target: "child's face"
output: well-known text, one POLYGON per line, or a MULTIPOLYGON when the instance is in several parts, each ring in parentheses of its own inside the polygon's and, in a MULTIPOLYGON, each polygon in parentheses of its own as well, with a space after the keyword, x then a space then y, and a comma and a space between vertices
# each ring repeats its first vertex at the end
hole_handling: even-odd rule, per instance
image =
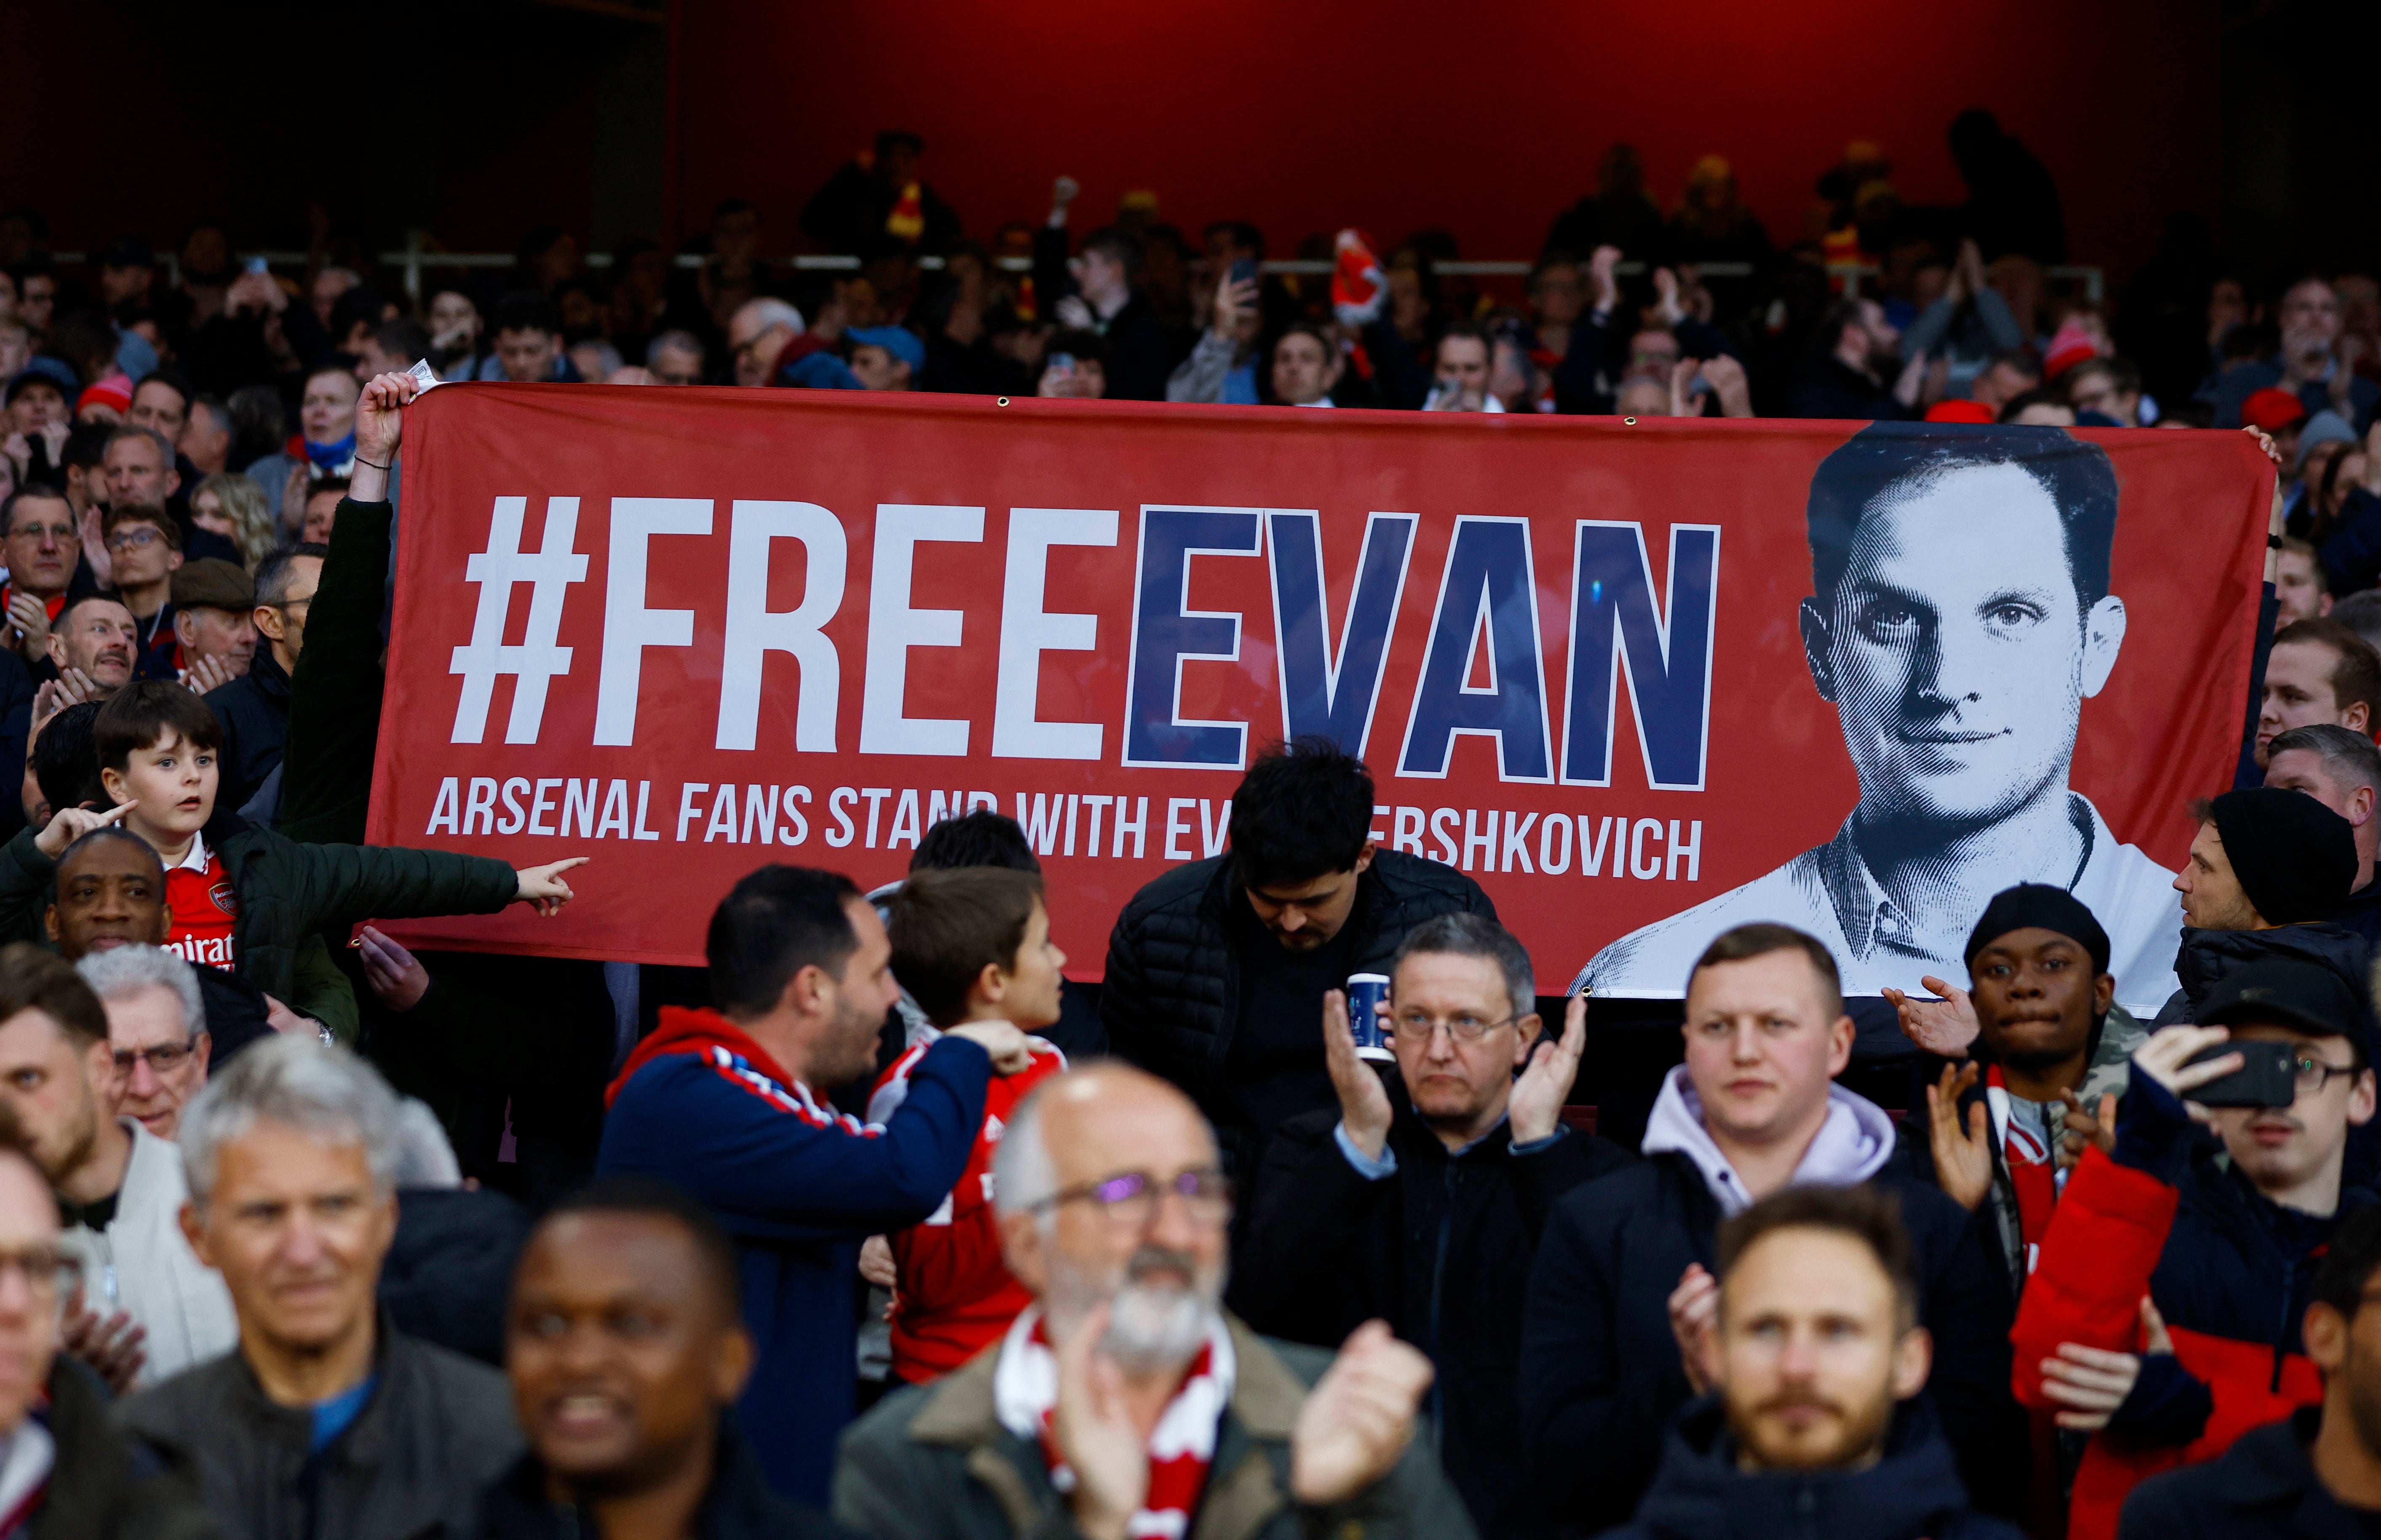
POLYGON ((1061 1013, 1061 989, 1066 954, 1050 940, 1048 913, 1037 900, 1007 979, 1001 1009, 1007 1019, 1022 1029, 1030 1030, 1056 1024, 1061 1013))
POLYGON ((113 800, 135 805, 128 819, 145 835, 161 837, 177 845, 201 831, 211 816, 218 786, 216 750, 191 746, 179 733, 170 731, 157 743, 131 753, 124 770, 104 770, 103 780, 113 800))

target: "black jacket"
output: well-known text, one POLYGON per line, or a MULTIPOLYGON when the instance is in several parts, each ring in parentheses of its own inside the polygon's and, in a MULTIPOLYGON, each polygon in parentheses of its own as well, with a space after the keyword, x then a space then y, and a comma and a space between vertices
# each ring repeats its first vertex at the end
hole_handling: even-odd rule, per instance
POLYGON ((377 1283, 377 1303, 401 1332, 503 1369, 507 1308, 517 1263, 534 1222, 529 1211, 507 1194, 492 1189, 407 1187, 399 1192, 397 1226, 377 1283))
MULTIPOLYGON (((1520 1385, 1523 1440, 1533 1479, 1554 1517, 1591 1533, 1630 1513, 1658 1461, 1663 1425, 1691 1398, 1669 1323, 1667 1302, 1691 1263, 1716 1272, 1719 1208, 1698 1169, 1682 1155, 1665 1153, 1571 1192, 1551 1212, 1533 1267, 1523 1319, 1520 1385)), ((1984 1224, 1935 1187, 1887 1170, 1874 1183, 1897 1197, 1911 1241, 1922 1291, 1921 1316, 1935 1343, 1931 1389, 1972 1489, 2013 1507, 2024 1491, 2027 1430, 2011 1395, 2009 1331, 2014 1315, 2007 1279, 1984 1224)))
POLYGON ((226 1532, 250 1540, 450 1540, 470 1532, 479 1493, 520 1453, 522 1443, 506 1379, 495 1370, 395 1332, 383 1316, 376 1350, 377 1387, 353 1422, 319 1454, 310 1453, 312 1413, 270 1401, 239 1352, 200 1364, 123 1402, 116 1413, 119 1425, 160 1455, 198 1472, 203 1503, 226 1532))
MULTIPOLYGON (((779 1497, 768 1488, 757 1461, 731 1417, 722 1416, 713 1474, 691 1528, 692 1540, 836 1540, 850 1534, 816 1510, 779 1497)), ((583 1509, 555 1503, 549 1496, 545 1468, 533 1451, 526 1453, 482 1497, 478 1534, 481 1540, 587 1540, 601 1534, 593 1519, 583 1509)))
POLYGON ((217 804, 235 810, 243 806, 281 759, 289 717, 289 675, 280 665, 268 641, 261 637, 250 671, 205 697, 222 726, 223 739, 218 761, 222 768, 217 804))
MULTIPOLYGON (((1229 906, 1236 893, 1231 857, 1227 855, 1180 866, 1145 885, 1124 907, 1111 933, 1100 1004, 1114 1052, 1189 1093, 1215 1127, 1227 1166, 1231 1168, 1265 1131, 1241 1127, 1223 1074, 1239 1007, 1239 963, 1228 941, 1229 906)), ((1452 867, 1383 849, 1363 875, 1349 921, 1355 944, 1349 971, 1385 973, 1406 932, 1425 919, 1455 911, 1495 916, 1494 905, 1475 882, 1452 867)), ((1319 1065, 1323 1054, 1318 1001, 1314 1052, 1319 1065)))
POLYGON ((1384 1317, 1402 1339, 1430 1353, 1439 1374, 1431 1392, 1446 1468, 1485 1537, 1530 1534, 1538 1528, 1521 1460, 1516 1389, 1522 1306, 1532 1257, 1549 1209, 1564 1193, 1631 1159, 1618 1146, 1593 1135, 1566 1131, 1527 1155, 1515 1153, 1507 1125, 1454 1157, 1393 1089, 1398 1111, 1387 1143, 1398 1170, 1375 1182, 1359 1174, 1337 1144, 1339 1111, 1328 1110, 1290 1119, 1275 1131, 1252 1194, 1252 1216, 1233 1270, 1234 1309, 1262 1332, 1332 1349, 1368 1317, 1384 1317))
POLYGON ((1854 370, 1831 355, 1808 363, 1797 378, 1791 398, 1791 416, 1798 418, 1867 420, 1904 420, 1914 415, 1892 395, 1889 386, 1854 370))
POLYGON ((2176 964, 2179 989, 2150 1025, 2153 1031, 2188 1020, 2215 987, 2234 971, 2251 962, 2278 957, 2331 969, 2349 983, 2355 999, 2368 999, 2371 947, 2363 935, 2334 922, 2302 922, 2259 930, 2224 930, 2184 928, 2176 964))
POLYGON ((43 1418, 55 1448, 46 1494, 25 1525, 25 1540, 212 1540, 219 1533, 179 1476, 150 1449, 129 1441, 110 1424, 108 1394, 91 1371, 61 1353, 54 1359, 47 1385, 49 1405, 43 1418))
POLYGON ((2343 1508, 2322 1484, 2312 1466, 2309 1449, 2320 1427, 2323 1408, 2314 1406, 2241 1436, 2217 1459, 2165 1473, 2143 1483, 2125 1501, 2118 1540, 2362 1540, 2374 1533, 2371 1513, 2343 1508))
POLYGON ((1631 1523, 1610 1532, 1604 1540, 1731 1540, 1758 1534, 1764 1540, 2020 1540, 2018 1529, 1971 1509, 1951 1453, 1924 1399, 1904 1403, 1896 1413, 1879 1461, 1859 1471, 1744 1473, 1737 1467, 1737 1447, 1716 1399, 1706 1399, 1685 1411, 1669 1432, 1659 1472, 1631 1523))

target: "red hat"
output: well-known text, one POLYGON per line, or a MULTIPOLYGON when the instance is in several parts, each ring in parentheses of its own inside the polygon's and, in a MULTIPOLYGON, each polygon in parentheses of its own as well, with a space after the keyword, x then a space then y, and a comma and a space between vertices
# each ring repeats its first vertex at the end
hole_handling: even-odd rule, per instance
POLYGON ((2252 393, 2241 405, 2241 420, 2246 425, 2260 429, 2269 433, 2276 432, 2302 421, 2308 416, 2306 406, 2295 394, 2277 387, 2265 387, 2252 393))
POLYGON ((2054 382, 2067 370, 2089 358, 2100 356, 2094 338, 2070 319, 2060 327, 2053 338, 2045 358, 2044 376, 2045 382, 2054 382))
POLYGON ((131 403, 131 382, 126 375, 116 374, 105 378, 94 383, 82 392, 76 404, 77 414, 89 406, 97 405, 110 407, 120 415, 128 412, 131 403))
POLYGON ((1924 420, 1931 423, 1992 424, 1996 420, 1996 414, 1983 403, 1963 399, 1952 399, 1937 402, 1927 410, 1924 420))

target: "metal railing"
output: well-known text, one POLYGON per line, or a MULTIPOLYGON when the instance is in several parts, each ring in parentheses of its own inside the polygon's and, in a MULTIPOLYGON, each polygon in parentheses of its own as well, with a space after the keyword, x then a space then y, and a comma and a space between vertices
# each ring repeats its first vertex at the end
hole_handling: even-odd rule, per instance
MULTIPOLYGON (((519 258, 507 253, 446 252, 428 249, 417 232, 403 249, 380 253, 379 264, 401 272, 403 291, 417 305, 422 297, 423 273, 431 270, 507 270, 518 265, 519 258)), ((1434 272, 1445 275, 1495 277, 1526 276, 1534 264, 1524 260, 1449 261, 1434 264, 1434 272)), ((2059 264, 2045 269, 2051 281, 2080 283, 2084 297, 2095 306, 2105 298, 2105 272, 2095 264, 2059 264)), ((857 271, 863 265, 861 256, 841 254, 797 254, 784 263, 801 272, 857 271)), ((1882 273, 1876 263, 1830 262, 1825 269, 1849 296, 1858 296, 1863 284, 1882 273)), ((1334 269, 1330 261, 1290 260, 1264 261, 1259 271, 1270 274, 1325 275, 1334 269)), ((313 258, 305 251, 259 251, 242 254, 236 260, 243 263, 260 259, 275 268, 304 268, 313 258)), ((1716 261, 1698 264, 1703 276, 1726 279, 1750 277, 1754 270, 1751 263, 1716 261)), ((583 258, 587 267, 604 271, 614 265, 613 253, 593 251, 583 258)), ((1032 266, 1030 258, 1007 257, 995 260, 1006 271, 1029 272, 1032 266)), ((688 252, 671 259, 676 268, 701 269, 707 258, 688 252)), ((171 283, 179 283, 178 259, 168 253, 158 260, 171 283)), ((1647 262, 1623 260, 1615 270, 1625 277, 1647 272, 1647 262)), ((943 257, 921 256, 920 267, 937 272, 946 265, 943 257)), ((55 261, 73 266, 88 260, 83 253, 57 253, 55 261)))

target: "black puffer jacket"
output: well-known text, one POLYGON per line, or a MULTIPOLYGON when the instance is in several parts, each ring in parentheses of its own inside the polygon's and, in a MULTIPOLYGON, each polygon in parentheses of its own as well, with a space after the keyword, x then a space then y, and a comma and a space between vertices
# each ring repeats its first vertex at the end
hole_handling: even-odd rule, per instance
POLYGON ((2308 963, 2333 970, 2348 982, 2355 999, 2367 999, 2371 948, 2362 935, 2331 922, 2302 922, 2257 930, 2227 930, 2184 928, 2175 967, 2180 988, 2150 1025, 2153 1031, 2192 1020, 2198 1006, 2226 976, 2249 963, 2275 958, 2308 963))
MULTIPOLYGON (((1125 906, 1113 929, 1106 960, 1100 1011, 1116 1053, 1179 1087, 1195 1099, 1217 1132, 1227 1165, 1235 1170, 1249 1131, 1239 1128, 1223 1073, 1239 1010, 1239 966, 1228 941, 1228 916, 1235 880, 1228 854, 1178 867, 1148 884, 1125 906)), ((1495 916, 1494 905, 1476 883, 1453 867, 1383 849, 1361 879, 1349 925, 1353 940, 1350 971, 1385 973, 1406 932, 1428 918, 1458 911, 1495 916)), ((1318 1016, 1314 1053, 1319 1063, 1323 1044, 1318 1016)))

